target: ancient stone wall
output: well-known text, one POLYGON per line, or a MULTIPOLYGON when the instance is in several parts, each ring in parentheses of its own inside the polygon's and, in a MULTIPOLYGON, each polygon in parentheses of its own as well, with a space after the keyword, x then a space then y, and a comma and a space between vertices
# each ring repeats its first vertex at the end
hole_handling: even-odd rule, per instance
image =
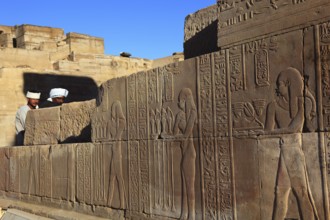
MULTIPOLYGON (((119 218, 134 219, 194 219, 243 220, 292 219, 329 220, 329 153, 330 149, 329 118, 329 37, 330 17, 327 12, 330 3, 326 0, 261 1, 219 1, 219 28, 229 32, 240 26, 231 36, 221 35, 218 39, 219 50, 215 52, 104 82, 99 88, 95 110, 90 115, 91 143, 54 144, 17 148, 0 148, 1 168, 0 190, 3 196, 37 202, 106 217, 114 210, 123 214, 119 218), (248 20, 250 14, 256 15, 264 10, 268 11, 270 16, 248 20), (253 8, 253 13, 241 14, 245 8, 253 8), (255 32, 247 35, 251 27, 256 28, 255 32), (232 19, 232 13, 239 16, 232 19)), ((51 132, 46 137, 53 135, 51 123, 37 115, 48 115, 36 109, 32 114, 45 122, 45 126, 35 126, 31 133, 36 134, 51 132)), ((66 118, 68 124, 74 123, 66 118)))
POLYGON ((63 29, 31 25, 22 25, 18 26, 0 26, 0 66, 1 88, 0 99, 2 103, 0 119, 0 127, 3 132, 0 135, 0 146, 10 146, 14 145, 15 134, 14 121, 15 114, 18 108, 26 103, 25 95, 27 90, 34 89, 38 90, 42 92, 42 101, 46 99, 51 88, 55 86, 69 88, 70 94, 67 101, 81 101, 96 98, 97 88, 102 82, 115 77, 125 76, 138 71, 150 69, 154 66, 161 66, 179 60, 183 60, 183 55, 179 54, 168 57, 155 60, 151 60, 140 58, 130 58, 118 56, 105 55, 103 39, 82 34, 74 33, 69 33, 65 35, 63 29))
POLYGON ((217 5, 212 5, 214 6, 207 7, 189 15, 185 18, 184 31, 184 54, 186 59, 213 52, 218 51, 217 40, 218 13, 218 9, 217 5))

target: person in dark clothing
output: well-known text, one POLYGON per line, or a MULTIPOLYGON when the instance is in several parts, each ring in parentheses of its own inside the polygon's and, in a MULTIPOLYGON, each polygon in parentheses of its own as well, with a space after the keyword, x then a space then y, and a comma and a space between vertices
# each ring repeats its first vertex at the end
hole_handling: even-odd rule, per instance
POLYGON ((39 108, 43 108, 59 106, 63 104, 65 100, 65 99, 68 95, 68 90, 63 88, 52 88, 49 94, 49 98, 45 101, 39 105, 39 108))

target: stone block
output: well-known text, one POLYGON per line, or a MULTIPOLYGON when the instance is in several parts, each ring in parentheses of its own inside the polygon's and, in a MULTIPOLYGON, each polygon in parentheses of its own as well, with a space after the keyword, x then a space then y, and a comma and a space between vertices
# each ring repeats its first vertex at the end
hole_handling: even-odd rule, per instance
POLYGON ((216 4, 211 6, 197 11, 197 12, 190 14, 185 18, 184 29, 184 55, 185 59, 187 59, 198 56, 204 54, 214 52, 218 50, 217 42, 218 18, 218 7, 216 4), (206 42, 205 39, 209 39, 206 42))
POLYGON ((95 99, 90 101, 78 102, 66 103, 61 106, 60 119, 60 128, 61 126, 60 135, 60 143, 70 143, 91 142, 91 117, 94 112, 96 106, 95 99))
POLYGON ((219 4, 219 9, 218 18, 219 22, 218 27, 218 48, 234 44, 237 42, 245 42, 257 37, 275 35, 279 33, 283 33, 289 30, 299 29, 328 20, 329 20, 328 9, 329 11, 330 3, 326 0, 316 0, 314 1, 298 0, 289 1, 285 0, 276 1, 273 0, 269 1, 242 1, 238 3, 234 3, 233 1, 228 1, 219 4))
POLYGON ((60 107, 53 107, 49 108, 39 109, 29 111, 26 118, 24 145, 30 145, 53 144, 58 144, 60 137, 60 107))
POLYGON ((72 52, 83 53, 100 54, 104 54, 104 40, 101 38, 94 37, 87 35, 83 34, 73 33, 72 32, 67 34, 66 42, 70 45, 71 51, 72 52))
MULTIPOLYGON (((50 52, 50 61, 56 61, 60 62, 62 60, 68 59, 68 58, 70 54, 70 49, 68 45, 63 45, 65 46, 57 47, 55 51, 57 52, 50 52)), ((59 70, 59 68, 56 68, 54 67, 55 70, 59 70)))

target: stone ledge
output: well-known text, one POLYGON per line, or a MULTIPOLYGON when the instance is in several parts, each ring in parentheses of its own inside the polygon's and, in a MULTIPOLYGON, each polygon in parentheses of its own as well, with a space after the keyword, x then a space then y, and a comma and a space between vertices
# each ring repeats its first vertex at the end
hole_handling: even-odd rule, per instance
MULTIPOLYGON (((0 198, 0 207, 5 210, 16 210, 15 213, 20 213, 21 215, 24 211, 28 215, 23 217, 31 216, 32 214, 40 217, 36 219, 44 220, 42 219, 52 219, 71 220, 75 219, 94 220, 99 220, 110 219, 108 218, 103 218, 95 216, 85 214, 77 213, 73 211, 69 211, 61 209, 52 208, 40 205, 37 205, 20 201, 15 201, 10 199, 6 199, 0 198)), ((29 219, 34 219, 32 218, 26 218, 29 219)))

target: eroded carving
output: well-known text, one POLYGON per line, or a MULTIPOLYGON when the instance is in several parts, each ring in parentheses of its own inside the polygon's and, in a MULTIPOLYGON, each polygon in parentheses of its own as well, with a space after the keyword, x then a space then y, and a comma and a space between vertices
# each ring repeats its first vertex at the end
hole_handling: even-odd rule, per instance
MULTIPOLYGON (((176 115, 173 130, 173 136, 177 139, 182 139, 180 145, 182 152, 181 166, 182 184, 182 202, 181 219, 195 219, 195 182, 196 170, 195 166, 196 156, 196 152, 193 141, 193 129, 197 119, 197 111, 195 103, 193 98, 192 91, 188 88, 183 88, 179 94, 178 101, 179 111, 176 115)), ((164 138, 168 138, 172 136, 170 136, 163 133, 162 136, 164 138)))
POLYGON ((112 203, 115 181, 117 184, 119 193, 120 207, 118 208, 125 209, 125 186, 123 178, 122 169, 122 152, 121 150, 122 146, 121 144, 122 134, 125 127, 126 121, 125 117, 122 110, 121 104, 119 101, 115 101, 112 105, 111 110, 111 121, 107 123, 109 128, 111 139, 115 141, 111 146, 112 156, 110 166, 109 188, 108 192, 108 196, 107 203, 110 207, 112 203))
POLYGON ((207 27, 213 22, 217 21, 217 7, 213 7, 203 10, 201 10, 194 14, 189 15, 186 19, 185 22, 185 33, 184 40, 186 41, 190 39, 207 27))
POLYGON ((183 137, 183 142, 181 143, 182 151, 182 160, 181 164, 182 174, 183 189, 182 208, 181 219, 195 219, 195 168, 196 152, 193 141, 193 128, 196 122, 197 116, 197 112, 195 104, 191 90, 189 88, 185 88, 180 91, 179 97, 179 104, 180 112, 176 116, 173 134, 177 137, 183 137))
MULTIPOLYGON (((262 122, 257 118, 258 114, 254 106, 249 102, 238 102, 233 104, 233 114, 234 116, 233 121, 234 129, 240 130, 253 129, 263 129, 264 126, 262 122)), ((264 107, 259 105, 258 112, 261 113, 263 109, 259 109, 264 107)), ((255 102, 254 102, 255 105, 261 103, 255 102)), ((263 104, 262 101, 261 104, 263 104)))
POLYGON ((269 86, 269 68, 268 51, 264 49, 262 50, 258 50, 255 54, 255 62, 256 74, 255 72, 256 82, 257 86, 269 86))
POLYGON ((303 128, 304 118, 304 108, 303 85, 303 81, 300 72, 296 69, 290 67, 278 74, 277 83, 277 98, 268 105, 265 129, 272 134, 278 134, 287 133, 291 135, 284 135, 280 137, 280 156, 277 174, 276 185, 276 191, 273 216, 273 219, 283 219, 285 218, 288 206, 288 199, 290 191, 292 190, 297 199, 301 217, 304 219, 315 219, 317 214, 309 186, 304 154, 302 150, 302 146, 301 133, 303 128))
POLYGON ((245 64, 244 58, 245 54, 244 49, 245 51, 244 46, 240 47, 235 47, 230 50, 229 60, 230 74, 230 87, 232 92, 244 90, 246 89, 246 77, 245 68, 244 64, 245 64))

